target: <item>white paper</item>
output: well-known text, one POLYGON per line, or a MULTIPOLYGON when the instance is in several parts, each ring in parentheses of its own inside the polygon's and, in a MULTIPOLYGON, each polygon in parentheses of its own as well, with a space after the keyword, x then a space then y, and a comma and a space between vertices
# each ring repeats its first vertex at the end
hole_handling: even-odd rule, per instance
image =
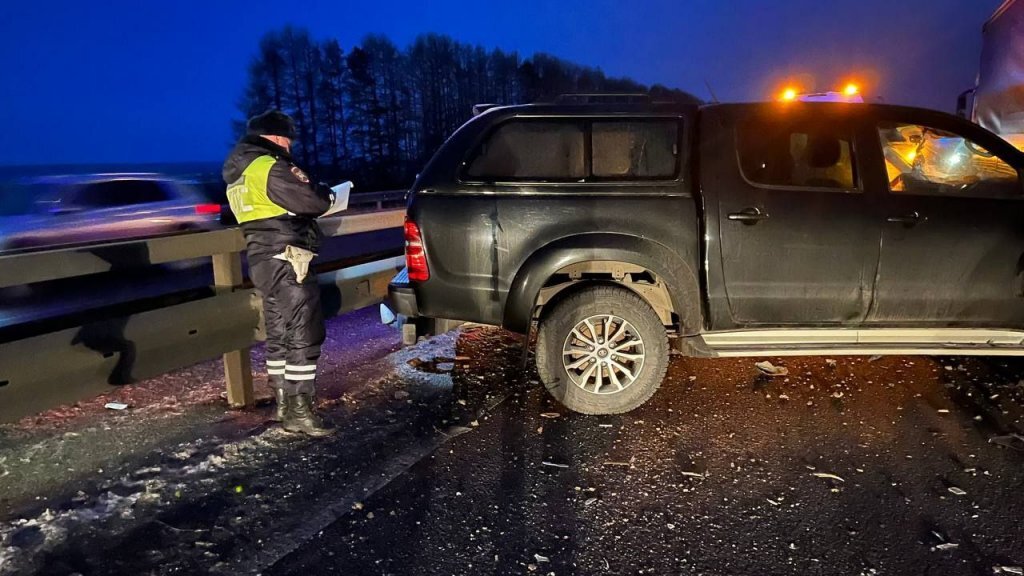
POLYGON ((333 204, 321 217, 325 217, 330 216, 347 209, 351 190, 353 186, 352 181, 345 181, 331 188, 335 196, 333 204))

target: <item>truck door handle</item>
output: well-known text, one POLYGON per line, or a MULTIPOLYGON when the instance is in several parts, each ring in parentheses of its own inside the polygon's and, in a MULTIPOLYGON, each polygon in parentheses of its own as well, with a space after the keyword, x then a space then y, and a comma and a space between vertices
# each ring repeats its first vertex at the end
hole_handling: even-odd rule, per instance
POLYGON ((737 212, 728 214, 728 220, 741 222, 747 225, 751 225, 755 224, 759 221, 769 218, 769 214, 762 212, 758 207, 749 207, 737 212))
POLYGON ((927 220, 927 218, 922 216, 916 210, 914 212, 907 214, 896 216, 888 216, 887 221, 891 223, 901 223, 908 227, 912 227, 920 222, 927 220))

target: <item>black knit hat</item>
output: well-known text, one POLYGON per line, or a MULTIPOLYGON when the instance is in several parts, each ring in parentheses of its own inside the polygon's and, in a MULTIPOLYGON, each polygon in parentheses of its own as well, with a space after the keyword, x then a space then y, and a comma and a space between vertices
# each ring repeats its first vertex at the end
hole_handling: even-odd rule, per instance
POLYGON ((247 135, 264 135, 284 137, 293 140, 296 138, 296 131, 293 119, 288 115, 278 110, 273 109, 251 118, 247 121, 247 135))

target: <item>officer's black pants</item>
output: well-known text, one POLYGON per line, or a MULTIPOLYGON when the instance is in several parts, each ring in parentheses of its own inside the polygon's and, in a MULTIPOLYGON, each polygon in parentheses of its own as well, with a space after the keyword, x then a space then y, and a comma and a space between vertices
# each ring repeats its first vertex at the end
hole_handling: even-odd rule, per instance
POLYGON ((325 336, 324 320, 320 302, 320 290, 312 269, 302 283, 297 282, 295 271, 289 262, 272 258, 260 258, 250 262, 250 277, 262 297, 266 326, 266 360, 270 386, 284 389, 288 395, 313 394, 317 362, 325 336))

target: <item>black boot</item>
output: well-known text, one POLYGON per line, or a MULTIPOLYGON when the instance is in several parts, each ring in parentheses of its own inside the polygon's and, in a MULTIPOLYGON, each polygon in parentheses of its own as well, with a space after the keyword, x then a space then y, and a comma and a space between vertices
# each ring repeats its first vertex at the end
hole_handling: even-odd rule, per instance
POLYGON ((282 388, 274 388, 276 405, 271 420, 275 422, 284 422, 289 403, 289 397, 282 388))
POLYGON ((315 437, 324 437, 334 433, 335 429, 324 424, 322 419, 315 413, 313 394, 299 394, 288 398, 288 408, 283 422, 284 429, 290 432, 300 432, 315 437))

